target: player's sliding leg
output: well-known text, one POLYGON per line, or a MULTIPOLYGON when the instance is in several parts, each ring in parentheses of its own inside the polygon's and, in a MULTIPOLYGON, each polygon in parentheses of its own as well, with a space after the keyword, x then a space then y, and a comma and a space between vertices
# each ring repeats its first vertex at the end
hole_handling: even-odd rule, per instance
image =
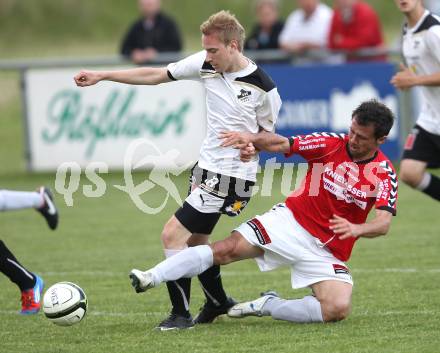
POLYGON ((306 296, 300 299, 288 300, 280 298, 276 293, 272 292, 263 295, 255 300, 237 304, 228 311, 228 316, 234 318, 242 318, 248 316, 270 316, 275 319, 299 323, 330 322, 343 320, 349 315, 351 308, 351 301, 352 285, 341 281, 327 280, 312 285, 315 296, 306 296))
POLYGON ((137 292, 143 292, 158 285, 163 282, 175 281, 181 278, 191 278, 201 273, 213 265, 213 253, 209 245, 200 245, 202 246, 191 247, 184 250, 171 257, 168 258, 157 265, 153 268, 145 272, 134 269, 130 272, 130 276, 133 286, 137 292))
POLYGON ((204 245, 188 248, 169 258, 161 262, 150 270, 144 271, 133 269, 129 275, 132 281, 133 286, 137 292, 143 292, 158 285, 163 282, 174 281, 179 278, 189 278, 197 275, 203 272, 215 264, 222 265, 235 261, 262 255, 263 250, 248 243, 238 232, 234 231, 229 237, 209 245, 204 245))
POLYGON ((287 300, 271 295, 265 295, 253 301, 240 303, 231 308, 228 312, 228 316, 232 318, 242 318, 248 316, 271 316, 275 319, 302 323, 323 322, 320 303, 314 296, 307 296, 301 299, 291 300, 287 300))

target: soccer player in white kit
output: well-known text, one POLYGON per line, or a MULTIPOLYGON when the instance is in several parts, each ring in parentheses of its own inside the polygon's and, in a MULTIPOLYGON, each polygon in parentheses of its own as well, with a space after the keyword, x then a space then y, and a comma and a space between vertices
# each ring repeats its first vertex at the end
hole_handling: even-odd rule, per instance
POLYGON ((427 168, 440 168, 440 17, 433 14, 424 8, 423 0, 395 0, 398 7, 405 16, 407 21, 403 29, 403 54, 407 66, 402 65, 401 70, 391 79, 391 83, 397 88, 406 89, 417 86, 421 89, 422 108, 412 132, 408 136, 404 147, 404 151, 400 167, 400 177, 402 181, 436 199, 440 201, 440 178, 426 171, 427 168))
POLYGON ((380 150, 379 146, 384 143, 394 121, 393 113, 384 105, 374 100, 362 103, 353 113, 349 134, 321 133, 287 138, 273 133, 263 132, 256 134, 228 132, 221 135, 224 139, 223 145, 229 145, 244 149, 241 156, 247 158, 255 152, 246 148, 251 143, 261 150, 284 153, 288 156, 298 154, 308 161, 308 169, 301 188, 290 194, 284 203, 276 205, 265 214, 256 216, 235 229, 230 236, 209 246, 203 245, 190 248, 146 271, 134 270, 142 288, 146 290, 157 286, 164 281, 196 275, 213 264, 225 264, 254 257, 261 271, 268 271, 281 266, 290 266, 292 270, 292 288, 310 287, 313 294, 300 299, 286 300, 271 292, 253 301, 237 304, 228 311, 228 315, 236 318, 248 316, 271 316, 275 319, 301 323, 338 321, 347 317, 351 311, 352 277, 345 263, 350 257, 354 245, 360 238, 372 238, 387 234, 393 217, 396 213, 397 189, 397 177, 390 161, 380 150), (375 208, 375 216, 367 220, 371 208, 375 208))
MULTIPOLYGON (((198 81, 204 85, 206 90, 207 122, 207 134, 201 147, 199 161, 192 171, 189 194, 183 205, 167 223, 161 233, 166 258, 174 257, 188 246, 208 243, 208 238, 222 214, 237 216, 249 202, 252 187, 255 182, 259 158, 254 158, 251 162, 245 163, 240 160, 240 151, 231 147, 221 146, 220 133, 226 130, 256 133, 262 130, 272 132, 282 103, 275 85, 269 76, 254 63, 242 54, 244 39, 244 29, 233 15, 226 11, 219 11, 201 25, 203 50, 180 61, 161 68, 146 67, 116 71, 81 71, 74 78, 78 86, 88 86, 104 80, 133 84, 153 85, 183 79, 198 81)), ((225 295, 222 285, 219 266, 216 264, 198 276, 207 300, 199 315, 193 321, 189 312, 190 278, 181 278, 168 282, 167 285, 173 307, 170 316, 159 324, 157 328, 161 330, 182 329, 191 327, 196 323, 210 323, 219 315, 224 314, 236 303, 225 295)), ((132 284, 137 292, 143 291, 139 288, 137 277, 131 273, 132 284)))

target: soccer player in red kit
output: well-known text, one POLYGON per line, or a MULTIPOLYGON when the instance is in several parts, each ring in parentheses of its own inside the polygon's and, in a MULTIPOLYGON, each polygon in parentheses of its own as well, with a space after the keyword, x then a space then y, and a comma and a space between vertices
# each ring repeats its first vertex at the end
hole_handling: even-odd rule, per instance
POLYGON ((240 148, 242 160, 253 158, 256 149, 284 153, 288 156, 298 154, 308 161, 308 171, 301 187, 290 195, 284 203, 276 205, 264 215, 257 216, 236 228, 227 239, 211 244, 190 248, 144 272, 135 270, 143 288, 148 289, 175 278, 194 276, 213 264, 223 265, 248 258, 255 258, 262 272, 284 265, 292 267, 292 288, 310 287, 313 294, 300 299, 284 300, 271 291, 255 300, 235 305, 228 312, 229 317, 260 316, 271 316, 276 319, 302 323, 339 321, 347 317, 350 312, 353 281, 345 261, 349 259, 354 244, 360 238, 371 238, 387 234, 392 218, 396 213, 397 187, 397 176, 391 163, 378 147, 384 143, 393 123, 393 114, 386 106, 372 99, 363 103, 353 112, 349 134, 321 133, 287 138, 270 132, 251 133, 227 132, 222 134, 223 145, 240 148), (367 222, 367 216, 374 206, 376 216, 367 222))

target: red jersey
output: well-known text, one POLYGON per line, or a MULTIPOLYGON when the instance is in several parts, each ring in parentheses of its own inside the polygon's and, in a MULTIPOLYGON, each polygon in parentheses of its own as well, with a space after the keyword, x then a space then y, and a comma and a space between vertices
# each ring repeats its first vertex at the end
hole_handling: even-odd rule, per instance
POLYGON ((396 212, 397 189, 398 185, 396 173, 390 161, 379 149, 371 160, 353 162, 348 149, 348 135, 333 133, 315 133, 310 135, 291 137, 291 150, 286 155, 298 154, 307 160, 308 164, 307 174, 300 188, 294 191, 286 200, 286 204, 292 211, 295 218, 301 226, 327 246, 334 256, 342 261, 349 260, 356 238, 352 237, 342 240, 330 230, 329 220, 335 214, 355 224, 365 223, 369 212, 374 205, 376 209, 389 210, 394 216, 396 212))
MULTIPOLYGON (((331 26, 329 32, 328 46, 332 49, 353 50, 364 48, 383 46, 383 37, 380 22, 377 15, 371 7, 364 2, 360 1, 353 5, 352 15, 350 19, 344 21, 342 11, 336 8, 333 15, 331 26)), ((383 56, 379 57, 369 58, 371 59, 379 59, 384 60, 383 56)))

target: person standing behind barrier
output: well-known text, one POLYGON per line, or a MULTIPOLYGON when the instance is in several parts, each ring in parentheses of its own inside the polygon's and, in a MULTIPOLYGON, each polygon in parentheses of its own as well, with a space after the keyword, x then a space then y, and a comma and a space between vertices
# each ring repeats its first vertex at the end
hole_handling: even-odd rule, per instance
POLYGON ((254 50, 260 50, 277 49, 279 48, 278 41, 279 36, 283 28, 284 24, 279 18, 279 5, 277 0, 257 0, 255 8, 256 12, 257 22, 254 26, 249 37, 248 38, 245 43, 245 49, 254 50))
MULTIPOLYGON (((381 26, 379 19, 377 15, 371 6, 364 2, 359 0, 335 0, 335 4, 328 42, 328 48, 335 50, 355 51, 364 48, 376 48, 380 49, 383 45, 383 38, 381 26)), ((385 56, 382 55, 362 58, 351 55, 347 55, 347 61, 362 60, 384 60, 385 56)))
POLYGON ((279 39, 279 44, 282 49, 292 54, 301 56, 311 49, 318 49, 326 47, 327 40, 332 16, 332 12, 331 8, 317 0, 297 0, 298 8, 289 15, 279 39))
POLYGON ((138 3, 142 17, 132 25, 124 37, 121 47, 121 54, 130 59, 137 64, 141 64, 152 60, 157 56, 158 52, 179 52, 182 48, 182 42, 178 27, 175 21, 161 12, 161 0, 139 0, 138 3))
POLYGON ((440 200, 440 178, 426 172, 426 168, 440 168, 440 17, 432 14, 424 8, 423 0, 395 0, 397 6, 405 16, 407 21, 403 29, 403 53, 407 66, 401 65, 401 70, 391 79, 391 83, 398 89, 407 89, 416 86, 420 88, 422 107, 415 126, 407 138, 400 167, 400 177, 406 184, 423 192, 436 200, 440 200))

